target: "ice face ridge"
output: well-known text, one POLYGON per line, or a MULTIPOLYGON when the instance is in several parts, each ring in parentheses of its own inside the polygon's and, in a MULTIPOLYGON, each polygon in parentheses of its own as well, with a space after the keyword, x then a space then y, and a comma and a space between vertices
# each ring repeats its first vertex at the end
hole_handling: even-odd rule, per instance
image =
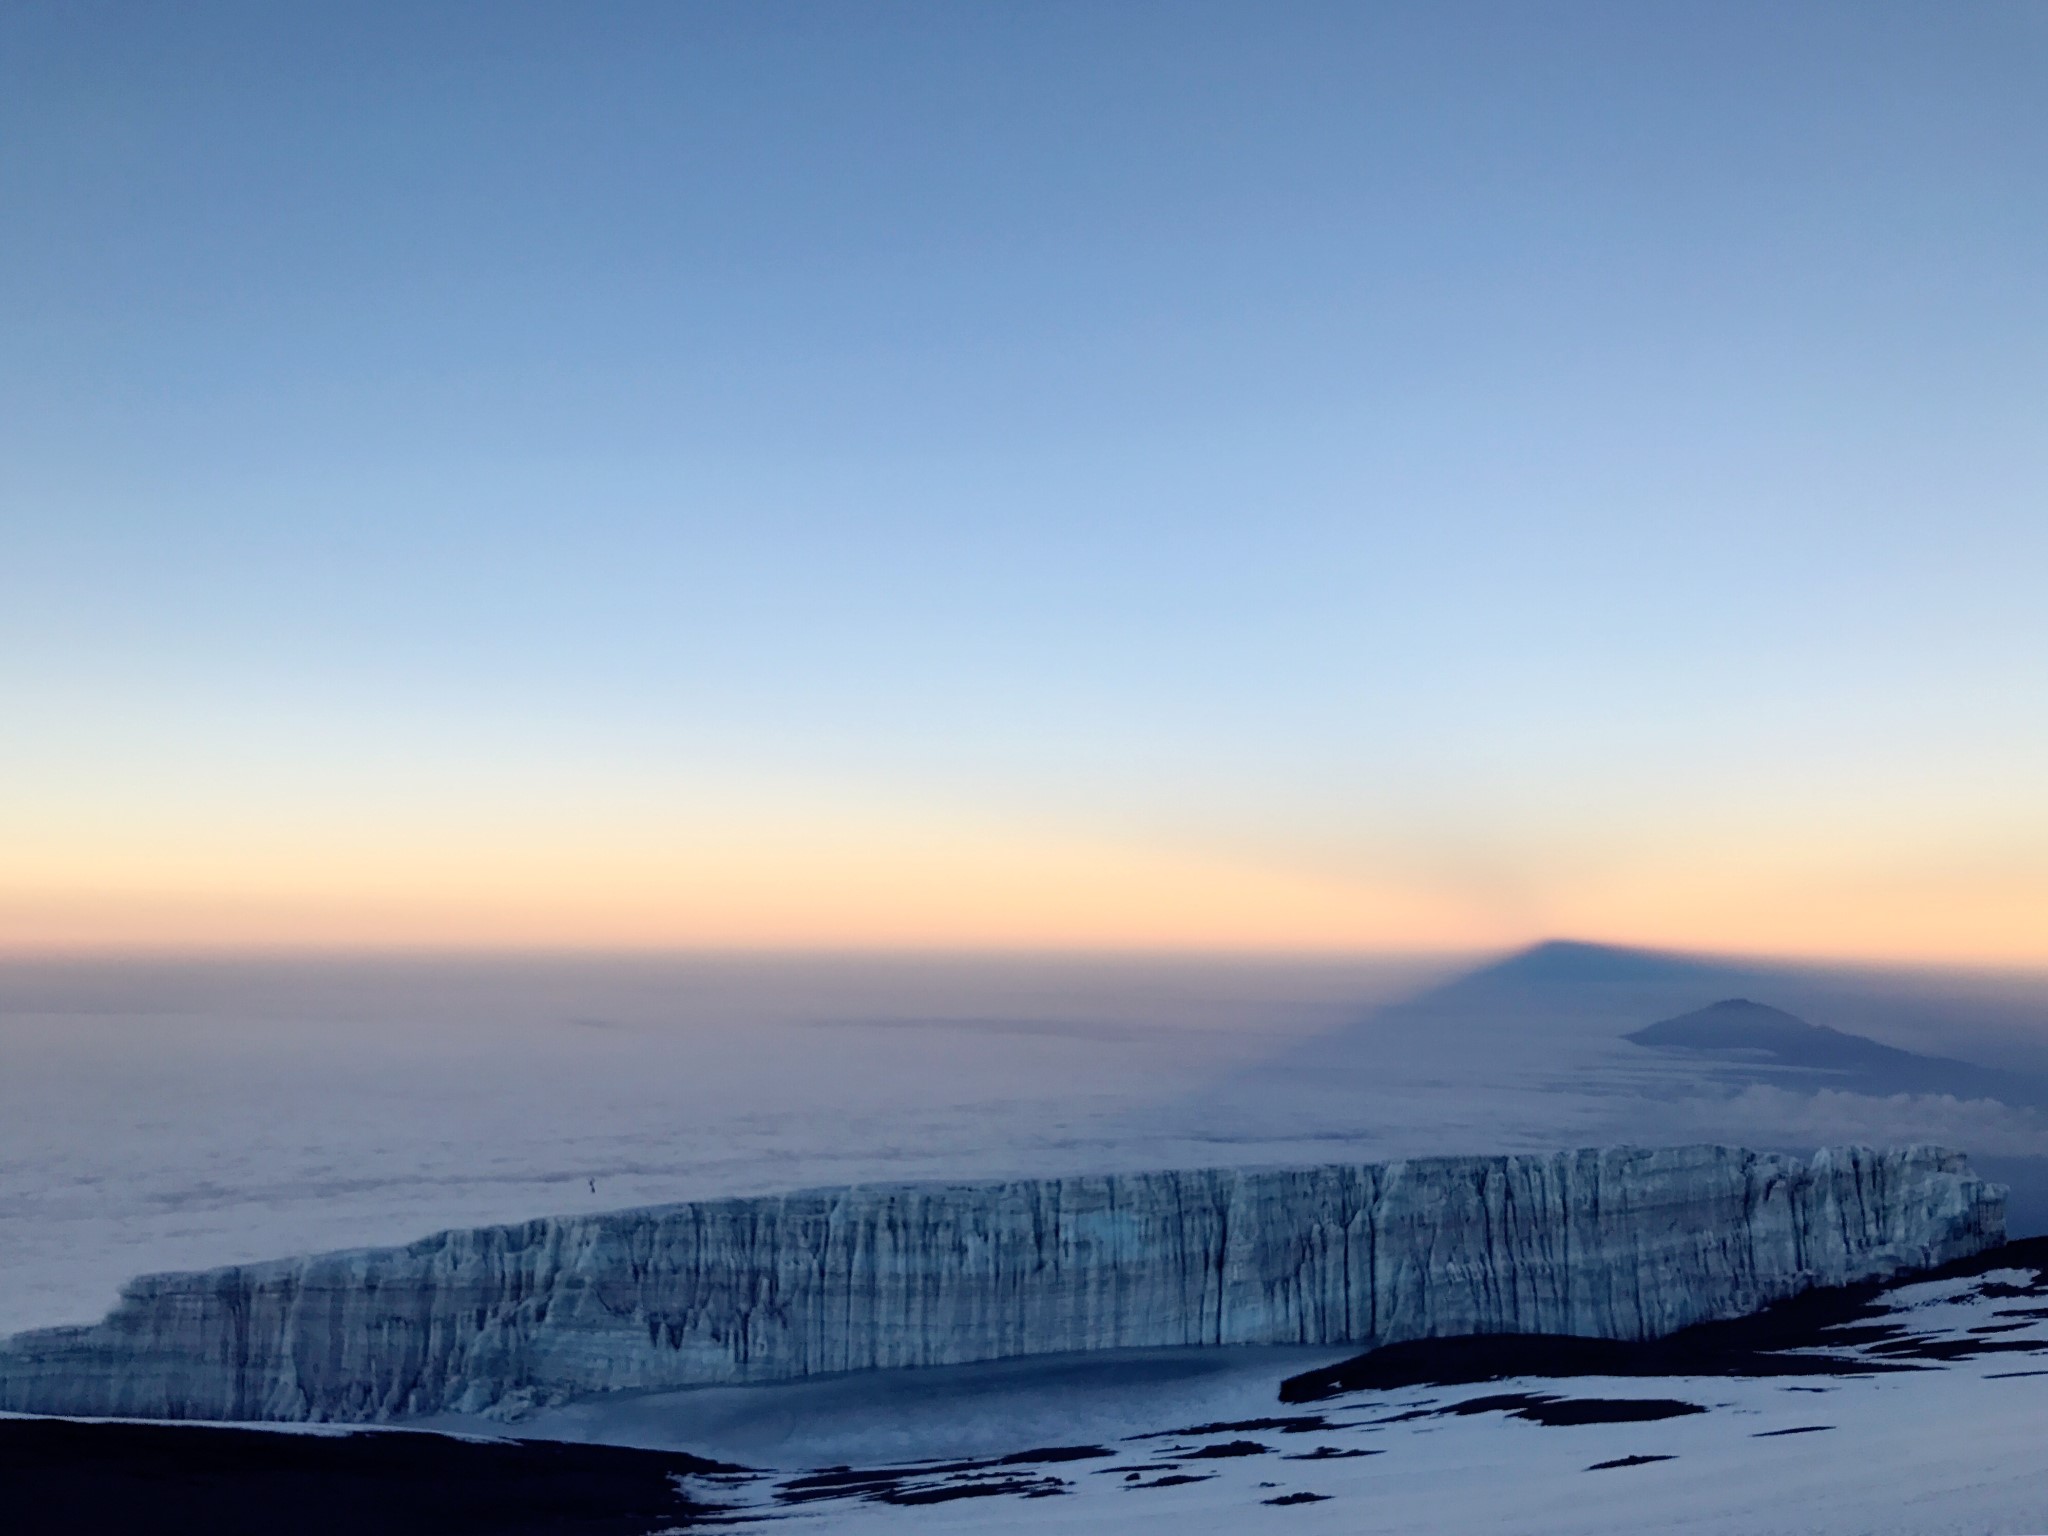
POLYGON ((1809 1160, 1703 1145, 1259 1170, 1215 1169, 974 1184, 866 1186, 680 1204, 443 1233, 411 1244, 136 1279, 101 1324, 24 1333, 0 1344, 0 1409, 169 1418, 377 1421, 447 1410, 505 1415, 583 1395, 1089 1350, 1248 1343, 1375 1344, 1435 1336, 1528 1331, 1633 1340, 1751 1311, 1804 1290, 1928 1268, 2003 1241, 2003 1190, 1974 1177, 1962 1156, 1933 1147, 1824 1149, 1809 1160))

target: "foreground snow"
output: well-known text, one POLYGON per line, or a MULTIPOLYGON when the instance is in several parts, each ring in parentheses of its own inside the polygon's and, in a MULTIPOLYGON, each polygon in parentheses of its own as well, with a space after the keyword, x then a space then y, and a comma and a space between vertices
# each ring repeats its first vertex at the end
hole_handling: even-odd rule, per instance
MULTIPOLYGON (((1303 1407, 1278 1404, 1277 1379, 1300 1360, 1272 1361, 1261 1382, 1255 1354, 1245 1353, 1205 1380, 1133 1385, 1131 1397, 1157 1416, 1146 1430, 1083 1391, 1058 1447, 994 1433, 1010 1401, 1035 1437, 1050 1425, 1043 1391, 975 1393, 965 1375, 932 1384, 951 1425, 926 1446, 955 1456, 951 1462, 869 1461, 840 1469, 703 1480, 691 1493, 782 1528, 891 1533, 1088 1531, 1419 1533, 1797 1532, 1802 1533, 2021 1533, 2048 1530, 2048 1478, 2041 1473, 2041 1437, 2048 1420, 2048 1284, 2028 1269, 1897 1289, 1883 1301, 1900 1334, 1842 1352, 1872 1364, 1913 1367, 1885 1374, 1746 1379, 1712 1377, 1520 1379, 1449 1388, 1354 1393, 1303 1407), (1544 1422, 1629 1414, 1668 1414, 1640 1422, 1544 1422), (1190 1410, 1242 1416, 1196 1423, 1190 1410), (978 1464, 960 1464, 970 1441, 978 1464)), ((786 1455, 855 1448, 849 1405, 820 1414, 812 1441, 793 1420, 780 1448, 786 1455)), ((744 1448, 730 1401, 704 1417, 712 1455, 744 1448)), ((642 1436, 660 1419, 659 1404, 642 1405, 642 1436)), ((873 1419, 890 1418, 886 1402, 870 1400, 873 1419)))

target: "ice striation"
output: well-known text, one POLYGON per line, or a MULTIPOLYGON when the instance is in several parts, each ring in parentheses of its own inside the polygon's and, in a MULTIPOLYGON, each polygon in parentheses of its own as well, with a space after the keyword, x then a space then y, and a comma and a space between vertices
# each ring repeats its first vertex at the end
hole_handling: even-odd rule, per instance
POLYGON ((1222 1344, 1379 1344, 1432 1336, 1531 1331, 1634 1340, 1753 1310, 1798 1292, 1938 1265, 2003 1241, 2003 1190, 1974 1176, 1960 1155, 1929 1147, 1822 1150, 1810 1160, 1702 1145, 1256 1170, 1219 1169, 968 1184, 866 1186, 686 1203, 445 1233, 403 1245, 135 1279, 102 1323, 24 1333, 0 1344, 0 1409, 165 1418, 377 1421, 442 1411, 500 1414, 595 1394, 1091 1350, 1222 1344))

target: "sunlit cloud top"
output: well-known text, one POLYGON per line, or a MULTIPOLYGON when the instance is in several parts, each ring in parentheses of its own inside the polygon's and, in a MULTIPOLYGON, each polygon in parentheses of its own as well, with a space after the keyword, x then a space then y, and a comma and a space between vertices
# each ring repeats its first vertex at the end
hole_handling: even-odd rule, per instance
POLYGON ((0 686, 0 949, 285 945, 1461 948, 1560 933, 1671 945, 1924 959, 2048 960, 2048 198, 2048 24, 2040 7, 1172 5, 1082 6, 14 7, 0 25, 0 686))

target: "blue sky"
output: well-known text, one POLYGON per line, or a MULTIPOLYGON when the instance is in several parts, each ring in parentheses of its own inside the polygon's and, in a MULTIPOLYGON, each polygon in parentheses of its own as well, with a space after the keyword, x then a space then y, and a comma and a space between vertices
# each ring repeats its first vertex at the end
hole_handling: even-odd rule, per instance
POLYGON ((2028 5, 17 5, 0 24, 0 683, 10 720, 0 796, 1 943, 1109 943, 1409 947, 1576 933, 1737 947, 2048 960, 2048 283, 2048 6, 2028 5))

